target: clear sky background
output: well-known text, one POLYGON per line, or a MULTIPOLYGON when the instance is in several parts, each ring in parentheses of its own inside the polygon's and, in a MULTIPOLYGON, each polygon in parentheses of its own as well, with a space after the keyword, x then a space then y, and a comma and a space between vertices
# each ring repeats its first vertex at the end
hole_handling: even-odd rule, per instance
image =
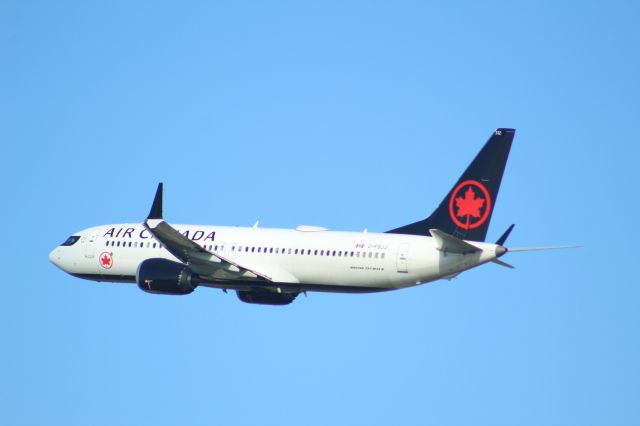
POLYGON ((410 2, 406 1, 240 2, 179 1, 48 2, 0 1, 0 186, 2 222, 0 320, 0 425, 52 425, 390 425, 635 425, 640 424, 640 326, 638 259, 640 72, 640 10, 637 2, 410 2), (518 267, 514 271, 491 264, 444 281, 395 292, 366 295, 310 294, 285 307, 247 305, 217 290, 201 289, 186 297, 149 296, 135 286, 84 281, 68 276, 49 263, 47 253, 74 232, 98 224, 144 220, 158 181, 165 181, 165 216, 169 222, 274 227, 317 225, 339 230, 385 231, 429 215, 496 127, 516 127, 517 131, 488 238, 495 241, 510 223, 516 223, 509 245, 580 244, 580 250, 508 254, 504 259, 518 267))

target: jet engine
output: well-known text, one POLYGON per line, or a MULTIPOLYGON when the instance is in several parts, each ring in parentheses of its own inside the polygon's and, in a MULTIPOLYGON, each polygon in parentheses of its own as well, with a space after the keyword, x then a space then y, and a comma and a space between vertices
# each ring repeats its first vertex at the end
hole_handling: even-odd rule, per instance
POLYGON ((266 290, 255 291, 237 290, 236 292, 239 299, 245 303, 256 304, 279 305, 286 305, 292 303, 298 295, 298 293, 277 293, 272 291, 266 290))
POLYGON ((197 285, 193 281, 193 277, 191 272, 186 265, 165 259, 159 258, 152 258, 141 262, 136 273, 136 281, 139 288, 148 293, 172 295, 185 295, 193 292, 197 285))

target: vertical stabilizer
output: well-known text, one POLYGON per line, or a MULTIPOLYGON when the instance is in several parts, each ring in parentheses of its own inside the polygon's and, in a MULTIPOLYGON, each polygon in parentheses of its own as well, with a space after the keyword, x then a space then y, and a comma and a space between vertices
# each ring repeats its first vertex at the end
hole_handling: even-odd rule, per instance
POLYGON ((491 217, 496 204, 499 189, 512 142, 515 134, 515 129, 499 128, 493 134, 434 212, 426 219, 388 231, 390 233, 431 236, 429 229, 439 229, 457 238, 475 241, 484 241, 487 233, 491 217))

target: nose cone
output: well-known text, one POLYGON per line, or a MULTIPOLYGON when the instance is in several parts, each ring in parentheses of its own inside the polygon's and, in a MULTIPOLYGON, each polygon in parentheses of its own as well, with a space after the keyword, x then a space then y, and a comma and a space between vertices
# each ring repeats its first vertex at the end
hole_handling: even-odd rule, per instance
POLYGON ((49 253, 49 260, 56 266, 61 269, 62 269, 60 262, 61 262, 60 249, 61 248, 57 247, 49 253))

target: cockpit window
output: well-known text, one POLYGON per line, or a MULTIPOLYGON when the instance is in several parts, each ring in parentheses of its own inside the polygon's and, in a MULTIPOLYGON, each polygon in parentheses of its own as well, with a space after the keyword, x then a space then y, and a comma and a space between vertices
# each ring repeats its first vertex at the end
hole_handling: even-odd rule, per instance
POLYGON ((80 238, 79 236, 70 236, 66 241, 61 244, 61 246, 70 246, 76 243, 80 238))

